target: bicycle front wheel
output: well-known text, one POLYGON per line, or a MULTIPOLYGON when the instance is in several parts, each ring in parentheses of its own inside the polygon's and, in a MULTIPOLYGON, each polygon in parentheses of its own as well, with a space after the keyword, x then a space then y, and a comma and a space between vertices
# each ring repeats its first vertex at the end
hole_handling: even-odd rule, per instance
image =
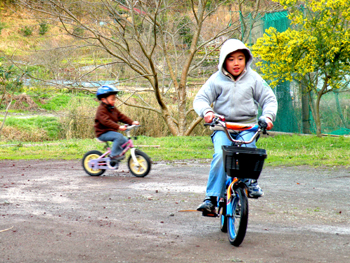
POLYGON ((235 191, 235 195, 229 205, 233 206, 232 207, 232 215, 227 216, 227 229, 229 242, 234 246, 238 247, 243 241, 245 236, 248 222, 248 202, 246 194, 243 188, 239 187, 235 191))
POLYGON ((220 230, 225 233, 227 232, 227 224, 226 207, 226 198, 223 204, 224 205, 220 207, 219 217, 220 219, 220 230))
POLYGON ((129 169, 132 174, 137 177, 143 177, 147 176, 151 169, 151 159, 143 152, 137 149, 135 151, 136 159, 136 163, 130 154, 127 163, 129 169))

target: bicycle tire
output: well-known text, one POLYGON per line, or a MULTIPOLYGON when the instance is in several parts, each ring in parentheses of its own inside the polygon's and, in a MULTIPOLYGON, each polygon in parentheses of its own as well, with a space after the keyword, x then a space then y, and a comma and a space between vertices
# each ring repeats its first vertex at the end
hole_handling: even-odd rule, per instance
POLYGON ((245 192, 242 187, 235 188, 235 196, 232 200, 229 205, 232 205, 233 216, 227 216, 227 230, 229 242, 234 246, 238 247, 243 241, 246 233, 248 222, 248 200, 245 192))
POLYGON ((225 233, 227 233, 227 225, 226 208, 226 198, 225 201, 224 206, 220 208, 219 219, 220 217, 220 230, 225 233))
POLYGON ((137 163, 135 163, 131 155, 129 157, 127 163, 129 169, 132 174, 137 177, 143 177, 147 176, 151 169, 151 160, 146 153, 143 152, 137 149, 136 148, 135 152, 137 163))
POLYGON ((91 169, 88 164, 90 160, 96 159, 102 155, 101 151, 93 150, 88 152, 84 155, 84 156, 82 160, 82 165, 85 172, 91 176, 99 176, 103 174, 106 170, 105 169, 101 169, 95 170, 91 169))

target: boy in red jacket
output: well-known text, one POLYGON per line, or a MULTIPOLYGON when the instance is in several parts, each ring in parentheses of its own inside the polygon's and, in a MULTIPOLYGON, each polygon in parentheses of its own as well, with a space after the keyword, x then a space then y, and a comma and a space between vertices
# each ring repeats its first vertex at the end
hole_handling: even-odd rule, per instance
POLYGON ((96 95, 101 102, 97 110, 95 118, 95 125, 94 125, 96 137, 102 141, 113 141, 112 149, 109 157, 112 159, 119 160, 123 159, 125 157, 120 155, 123 150, 121 146, 126 143, 128 139, 117 131, 125 131, 127 127, 123 126, 119 126, 118 122, 122 122, 126 124, 133 125, 139 125, 139 121, 132 121, 130 118, 123 114, 117 109, 114 106, 116 99, 116 95, 119 91, 118 89, 110 85, 105 85, 98 88, 96 95))

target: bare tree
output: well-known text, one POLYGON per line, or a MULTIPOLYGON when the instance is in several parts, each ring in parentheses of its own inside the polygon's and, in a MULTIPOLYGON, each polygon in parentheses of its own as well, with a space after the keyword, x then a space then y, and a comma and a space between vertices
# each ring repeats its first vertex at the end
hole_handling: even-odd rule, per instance
MULTIPOLYGON (((39 13, 54 23, 58 22, 65 32, 84 43, 84 48, 88 47, 108 54, 112 61, 106 64, 124 63, 135 73, 133 78, 141 78, 145 80, 156 99, 158 105, 150 105, 146 103, 132 103, 129 99, 122 102, 126 104, 146 110, 157 112, 164 120, 172 134, 178 136, 189 135, 197 124, 201 121, 200 117, 191 119, 187 116, 193 111, 192 107, 188 102, 188 76, 195 76, 201 69, 201 65, 213 54, 218 54, 218 48, 224 40, 234 35, 238 35, 241 28, 239 17, 233 21, 231 16, 228 22, 223 14, 229 14, 228 5, 242 8, 244 2, 250 2, 246 0, 234 2, 223 0, 100 0, 50 0, 46 1, 20 0, 21 5, 35 12, 36 17, 39 13), (177 108, 176 115, 169 108, 165 92, 171 87, 174 94, 177 108), (219 19, 213 21, 214 14, 219 19)), ((255 14, 259 9, 260 0, 255 0, 253 3, 255 14)))
POLYGON ((13 65, 8 66, 8 65, 1 63, 6 60, 5 59, 4 57, 0 57, 0 107, 4 101, 6 105, 5 114, 0 127, 0 134, 5 123, 9 109, 11 105, 13 98, 13 93, 22 85, 21 80, 24 74, 23 73, 21 74, 15 70, 13 65))

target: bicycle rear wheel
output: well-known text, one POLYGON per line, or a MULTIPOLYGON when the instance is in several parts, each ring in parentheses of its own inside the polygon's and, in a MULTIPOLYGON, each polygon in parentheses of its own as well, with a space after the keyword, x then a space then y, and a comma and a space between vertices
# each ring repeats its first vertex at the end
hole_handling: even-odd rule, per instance
POLYGON ((238 247, 243 241, 245 236, 248 222, 248 202, 246 194, 243 188, 239 187, 235 191, 235 195, 229 205, 233 206, 232 207, 232 216, 227 216, 227 229, 229 242, 234 246, 238 247))
POLYGON ((96 150, 92 150, 92 151, 87 152, 84 156, 82 160, 82 165, 85 172, 91 176, 99 176, 103 174, 106 170, 102 169, 98 169, 98 167, 97 167, 94 169, 90 168, 89 165, 89 161, 95 159, 99 158, 102 154, 101 152, 96 150))

